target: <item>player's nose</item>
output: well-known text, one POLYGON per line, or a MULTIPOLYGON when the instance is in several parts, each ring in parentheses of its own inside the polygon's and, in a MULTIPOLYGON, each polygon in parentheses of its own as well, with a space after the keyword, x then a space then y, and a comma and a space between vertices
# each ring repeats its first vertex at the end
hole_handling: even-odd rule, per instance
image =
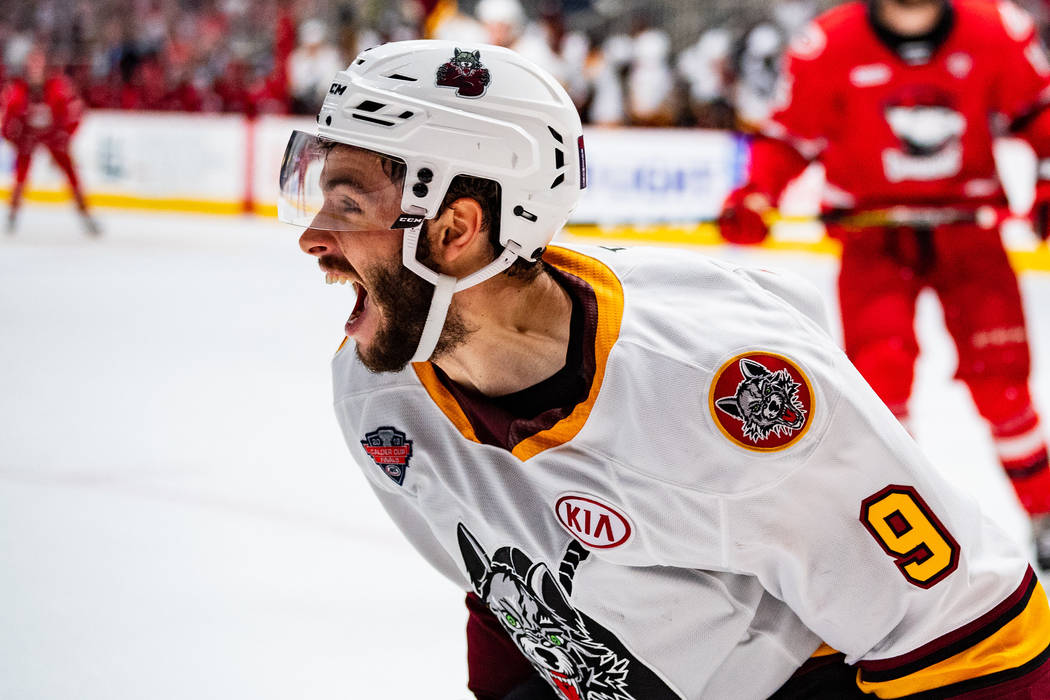
POLYGON ((320 257, 334 250, 335 240, 330 232, 313 228, 307 228, 300 237, 299 242, 300 247, 303 252, 313 256, 320 257))

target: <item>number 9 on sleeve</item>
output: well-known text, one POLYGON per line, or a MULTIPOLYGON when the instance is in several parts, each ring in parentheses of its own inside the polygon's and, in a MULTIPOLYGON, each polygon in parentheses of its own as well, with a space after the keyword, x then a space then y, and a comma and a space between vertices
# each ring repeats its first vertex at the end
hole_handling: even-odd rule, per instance
POLYGON ((909 582, 921 588, 930 588, 948 576, 957 568, 959 559, 959 545, 912 486, 890 485, 862 501, 859 520, 887 554, 893 558, 900 571, 909 582))

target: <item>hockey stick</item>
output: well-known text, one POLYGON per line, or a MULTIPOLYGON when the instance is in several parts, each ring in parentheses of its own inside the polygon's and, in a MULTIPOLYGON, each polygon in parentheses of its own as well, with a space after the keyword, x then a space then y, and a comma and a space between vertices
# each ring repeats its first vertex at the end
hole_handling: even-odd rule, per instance
POLYGON ((791 221, 816 221, 852 228, 887 227, 917 227, 929 228, 953 224, 974 224, 983 229, 992 229, 1013 216, 1008 209, 985 205, 973 209, 950 207, 933 207, 901 205, 886 208, 855 212, 850 210, 831 210, 812 218, 796 219, 785 217, 778 212, 766 220, 768 224, 791 221))

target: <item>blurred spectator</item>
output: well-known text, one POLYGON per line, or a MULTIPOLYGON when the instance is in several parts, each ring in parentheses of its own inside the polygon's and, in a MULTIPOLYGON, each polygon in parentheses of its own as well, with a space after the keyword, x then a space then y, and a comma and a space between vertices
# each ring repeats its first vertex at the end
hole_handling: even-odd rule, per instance
POLYGON ((779 74, 780 57, 784 47, 784 36, 777 26, 769 22, 762 22, 750 29, 744 36, 740 44, 735 62, 737 79, 733 98, 737 114, 738 127, 751 131, 770 114, 771 104, 779 74))
POLYGON ((593 94, 590 104, 590 108, 586 114, 586 120, 600 126, 617 126, 626 124, 625 82, 633 54, 633 40, 625 34, 613 34, 603 42, 597 56, 590 61, 593 66, 593 94))
POLYGON ((486 30, 488 43, 513 49, 546 70, 560 82, 565 83, 566 73, 562 60, 551 47, 553 36, 546 18, 540 22, 529 22, 524 10, 519 0, 480 0, 476 9, 476 16, 486 30))
POLYGON ((299 45, 288 58, 288 85, 293 112, 301 114, 313 114, 317 112, 327 92, 334 74, 345 67, 346 63, 340 56, 335 46, 328 42, 325 24, 321 20, 312 18, 302 23, 299 28, 299 45))
POLYGON ((632 62, 627 77, 627 112, 630 124, 640 126, 664 127, 673 125, 676 115, 676 96, 674 92, 674 77, 669 64, 670 50, 670 38, 664 30, 648 27, 634 38, 632 62))
POLYGON ((679 55, 677 70, 689 86, 688 102, 690 114, 696 126, 704 128, 726 129, 734 127, 734 112, 728 94, 731 77, 731 61, 732 38, 728 29, 717 27, 705 31, 696 42, 679 55))
POLYGON ((488 34, 484 26, 472 15, 462 12, 455 0, 441 0, 425 19, 424 26, 424 38, 448 40, 467 44, 482 43, 490 43, 488 34))
POLYGON ((565 73, 565 86, 567 91, 582 114, 591 94, 591 86, 588 74, 588 61, 591 55, 591 48, 589 38, 582 32, 571 32, 564 35, 561 42, 561 56, 565 73))

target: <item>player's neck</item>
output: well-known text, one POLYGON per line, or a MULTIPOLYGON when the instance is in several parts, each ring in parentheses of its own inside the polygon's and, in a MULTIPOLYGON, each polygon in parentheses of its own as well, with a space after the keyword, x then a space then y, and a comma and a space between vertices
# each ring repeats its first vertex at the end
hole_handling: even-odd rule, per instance
POLYGON ((916 37, 925 35, 934 30, 946 10, 946 2, 939 0, 933 0, 913 2, 900 2, 896 0, 875 0, 874 5, 875 18, 887 30, 901 37, 916 37))
POLYGON ((572 305, 569 295, 549 274, 543 272, 531 281, 520 282, 502 275, 456 295, 454 302, 467 328, 472 331, 464 343, 435 362, 448 377, 459 385, 487 396, 499 396, 515 392, 537 384, 557 372, 564 365, 569 342, 572 305))

